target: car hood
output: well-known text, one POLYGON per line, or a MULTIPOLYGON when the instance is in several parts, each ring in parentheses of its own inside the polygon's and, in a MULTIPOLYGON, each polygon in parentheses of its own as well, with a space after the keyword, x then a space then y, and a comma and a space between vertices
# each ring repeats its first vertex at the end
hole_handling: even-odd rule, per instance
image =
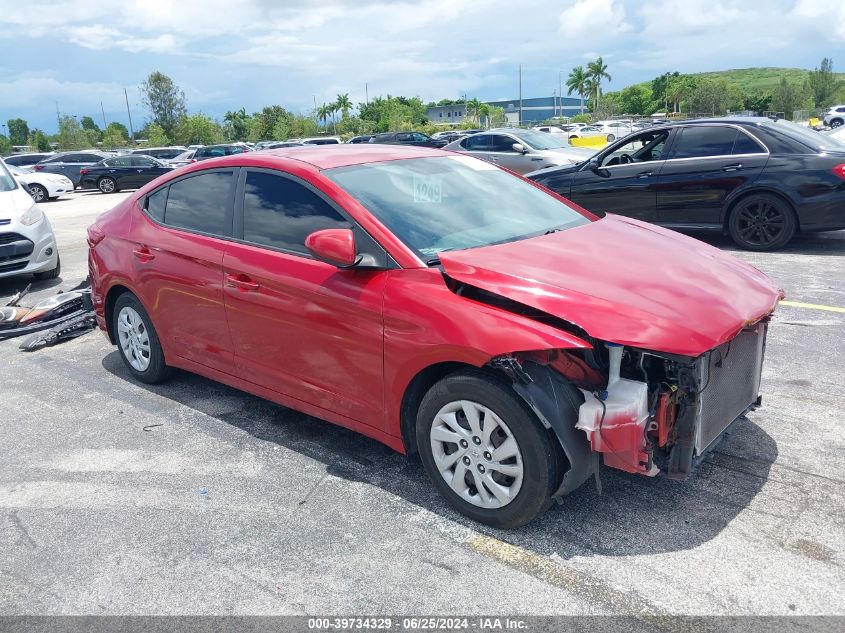
POLYGON ((552 160, 562 158, 573 160, 577 160, 578 162, 582 162, 592 157, 598 151, 586 148, 574 147, 568 147, 564 148, 558 148, 538 151, 537 153, 552 160))
POLYGON ((15 219, 29 209, 34 203, 32 196, 24 188, 18 188, 7 192, 0 192, 0 219, 4 220, 9 219, 15 219))
POLYGON ((438 254, 446 276, 534 308, 577 325, 594 338, 649 350, 695 357, 733 338, 745 326, 756 322, 773 312, 783 293, 762 272, 732 256, 699 241, 663 228, 610 214, 601 220, 552 234, 509 243, 438 254))

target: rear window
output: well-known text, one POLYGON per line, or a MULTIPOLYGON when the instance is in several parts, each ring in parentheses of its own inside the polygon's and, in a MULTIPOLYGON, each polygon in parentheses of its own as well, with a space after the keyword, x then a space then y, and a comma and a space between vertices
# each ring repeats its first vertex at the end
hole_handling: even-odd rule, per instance
POLYGON ((231 232, 231 219, 228 214, 233 194, 233 171, 227 170, 204 173, 179 180, 170 185, 164 215, 164 223, 170 226, 217 236, 229 236, 231 232))
POLYGON ((167 199, 168 186, 149 195, 147 198, 145 206, 147 212, 152 218, 161 223, 164 221, 165 207, 167 199))

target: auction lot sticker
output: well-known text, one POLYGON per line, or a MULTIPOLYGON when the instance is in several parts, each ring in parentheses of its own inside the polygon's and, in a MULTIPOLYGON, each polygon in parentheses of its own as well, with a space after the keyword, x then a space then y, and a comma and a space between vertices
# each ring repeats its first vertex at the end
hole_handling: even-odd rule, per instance
POLYGON ((429 203, 441 203, 442 197, 442 177, 438 175, 414 175, 414 202, 429 203))

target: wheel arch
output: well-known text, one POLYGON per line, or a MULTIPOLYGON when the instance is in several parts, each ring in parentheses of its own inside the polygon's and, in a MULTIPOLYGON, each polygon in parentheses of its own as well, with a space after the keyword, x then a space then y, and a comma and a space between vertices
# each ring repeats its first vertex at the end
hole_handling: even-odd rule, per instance
POLYGON ((771 187, 763 186, 757 186, 740 192, 727 200, 723 210, 722 221, 722 229, 726 234, 728 231, 730 218, 736 207, 741 201, 753 195, 765 194, 772 195, 780 199, 787 204, 794 216, 796 221, 796 232, 800 232, 801 228, 800 216, 798 215, 794 201, 781 191, 771 187))
POLYGON ((104 316, 106 324, 108 338, 114 346, 116 343, 116 339, 113 322, 113 315, 114 307, 118 298, 122 295, 127 293, 131 294, 137 298, 139 302, 141 301, 137 294, 132 291, 131 289, 124 285, 117 283, 109 288, 104 301, 104 316))
POLYGON ((408 384, 403 394, 400 409, 400 427, 402 440, 406 454, 411 455, 418 451, 416 439, 416 418, 421 402, 432 386, 445 377, 458 371, 466 369, 479 369, 476 365, 458 361, 443 361, 428 366, 419 371, 408 384))

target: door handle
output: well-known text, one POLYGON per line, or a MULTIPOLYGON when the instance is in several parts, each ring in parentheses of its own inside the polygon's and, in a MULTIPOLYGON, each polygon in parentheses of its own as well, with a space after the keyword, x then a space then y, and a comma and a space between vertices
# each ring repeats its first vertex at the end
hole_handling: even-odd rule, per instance
POLYGON ((139 174, 143 172, 143 169, 139 169, 138 168, 137 173, 139 173, 139 174))
POLYGON ((734 164, 728 165, 722 168, 722 171, 727 172, 737 171, 738 170, 742 168, 742 164, 738 163, 734 164))
POLYGON ((226 275, 226 285, 229 287, 236 288, 243 292, 248 292, 257 290, 260 286, 259 283, 252 280, 245 275, 226 275))
POLYGON ((143 263, 149 262, 155 258, 155 256, 146 246, 140 247, 133 250, 133 255, 139 260, 143 263))
POLYGON ((637 178, 641 178, 642 179, 647 178, 653 175, 653 171, 643 171, 645 172, 640 172, 637 174, 637 178))

